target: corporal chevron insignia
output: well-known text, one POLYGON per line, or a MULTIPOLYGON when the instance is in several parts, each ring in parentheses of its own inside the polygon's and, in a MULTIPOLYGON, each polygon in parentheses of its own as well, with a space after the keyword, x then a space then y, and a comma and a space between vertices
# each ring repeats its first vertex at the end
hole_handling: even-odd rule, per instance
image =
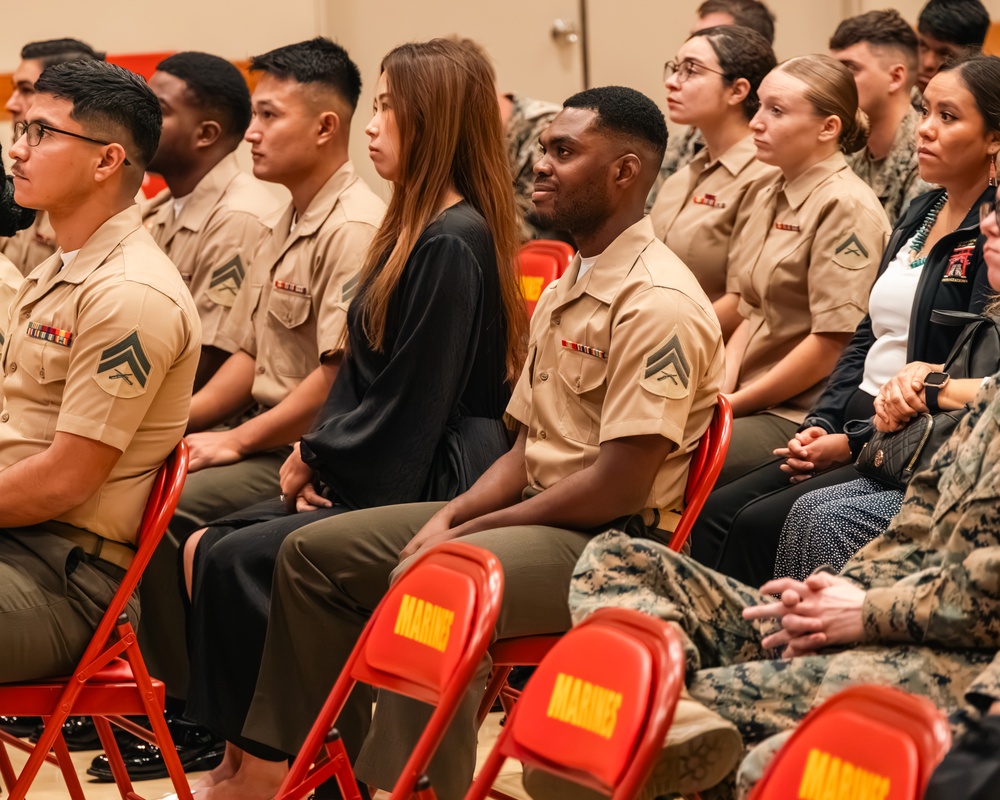
POLYGON ((842 266, 849 269, 857 269, 869 265, 869 251, 861 241, 856 233, 852 233, 849 237, 836 248, 833 261, 842 266))
POLYGON ((359 275, 356 275, 342 285, 342 298, 341 302, 346 303, 350 302, 356 294, 359 282, 359 275))
POLYGON ((643 387, 652 393, 672 399, 679 399, 687 396, 689 390, 690 374, 690 365, 684 353, 676 326, 662 343, 646 355, 644 374, 640 382, 643 387))
POLYGON ((238 253, 232 259, 214 270, 211 275, 209 286, 206 295, 212 302, 225 307, 231 307, 242 284, 245 276, 245 268, 238 253))
POLYGON ((140 395, 145 392, 152 366, 144 350, 138 331, 136 329, 102 352, 94 377, 98 384, 108 393, 118 397, 128 398, 140 395))

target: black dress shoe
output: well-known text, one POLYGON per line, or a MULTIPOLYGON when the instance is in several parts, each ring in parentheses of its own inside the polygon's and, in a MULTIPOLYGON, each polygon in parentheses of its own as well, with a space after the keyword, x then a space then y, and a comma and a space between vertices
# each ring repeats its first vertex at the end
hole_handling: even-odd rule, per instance
MULTIPOLYGON (((62 734, 69 751, 74 752, 97 750, 103 748, 92 718, 80 716, 71 716, 63 723, 62 734)), ((135 738, 116 726, 112 725, 112 730, 120 746, 135 738)), ((32 742, 37 743, 44 730, 44 725, 38 725, 30 737, 32 742)), ((141 718, 141 722, 145 723, 145 718, 141 718)))
MULTIPOLYGON (((181 717, 168 715, 168 724, 184 772, 190 772, 211 769, 221 764, 226 744, 206 728, 181 717)), ((167 777, 168 773, 160 749, 156 746, 130 736, 129 743, 121 748, 122 756, 131 780, 143 780, 167 777)), ((101 754, 94 759, 87 773, 99 782, 114 782, 107 755, 101 754)))
POLYGON ((42 721, 40 717, 10 716, 0 716, 0 727, 6 732, 16 737, 22 738, 30 736, 41 723, 42 721))

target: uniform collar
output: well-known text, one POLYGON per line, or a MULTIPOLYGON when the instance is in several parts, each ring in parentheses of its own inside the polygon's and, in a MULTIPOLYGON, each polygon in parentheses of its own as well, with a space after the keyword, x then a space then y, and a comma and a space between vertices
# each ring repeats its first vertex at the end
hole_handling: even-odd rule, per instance
POLYGON ((710 162, 707 148, 703 148, 694 158, 693 162, 699 164, 704 168, 718 163, 723 167, 734 177, 739 175, 756 157, 756 147, 753 143, 753 136, 750 134, 732 145, 720 155, 710 162))
POLYGON ((791 182, 784 182, 779 189, 784 193, 789 206, 793 210, 797 210, 817 187, 832 175, 840 171, 850 169, 843 154, 839 150, 827 158, 813 165, 791 182))
POLYGON ((622 282, 633 266, 638 255, 656 238, 651 220, 647 215, 621 233, 598 258, 593 267, 583 278, 577 281, 581 261, 579 252, 556 287, 557 305, 576 299, 585 293, 606 304, 610 304, 622 282))
POLYGON ((241 172, 234 153, 230 153, 212 168, 199 182, 194 189, 186 198, 183 208, 178 216, 178 227, 183 227, 195 232, 200 231, 235 177, 241 172))
POLYGON ((46 287, 54 276, 61 282, 77 284, 81 283, 97 269, 121 243, 128 236, 143 227, 138 205, 133 204, 107 220, 89 237, 70 264, 63 269, 60 256, 62 252, 61 248, 26 280, 26 284, 34 282, 38 287, 46 287))
POLYGON ((282 215, 275 228, 276 233, 287 240, 309 236, 317 231, 323 224, 332 212, 340 194, 358 179, 351 161, 347 160, 339 169, 335 171, 314 197, 305 212, 298 218, 294 232, 290 232, 292 219, 294 214, 294 207, 291 203, 282 215))

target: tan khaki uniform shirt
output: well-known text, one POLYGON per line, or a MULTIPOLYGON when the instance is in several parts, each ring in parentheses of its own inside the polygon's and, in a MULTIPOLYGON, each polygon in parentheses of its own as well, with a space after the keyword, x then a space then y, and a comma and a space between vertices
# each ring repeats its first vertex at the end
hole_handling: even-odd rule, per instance
POLYGON ((659 192, 650 214, 656 236, 666 243, 692 271, 712 302, 725 294, 731 244, 741 231, 754 206, 757 195, 764 186, 781 178, 780 170, 758 161, 751 135, 733 145, 714 161, 710 161, 707 149, 702 149, 691 162, 666 180, 659 192))
POLYGON ((10 306, 24 279, 22 274, 13 263, 6 257, 0 254, 0 349, 6 340, 8 318, 10 306))
POLYGON ((527 427, 526 459, 529 487, 541 491, 596 461, 601 443, 620 438, 657 433, 678 445, 659 469, 643 513, 646 523, 671 531, 681 510, 690 456, 711 419, 724 374, 722 333, 707 297, 689 270, 654 234, 648 216, 622 233, 601 255, 591 270, 578 281, 579 255, 563 277, 546 288, 532 317, 528 358, 506 411, 527 427))
MULTIPOLYGON (((867 301, 891 225, 873 190, 854 174, 839 151, 789 182, 779 181, 763 189, 731 257, 732 269, 727 288, 740 294, 739 312, 750 322, 750 339, 741 359, 737 390, 758 379, 783 358, 810 333, 853 333, 867 310, 867 301)), ((768 412, 800 423, 823 388, 822 382, 768 412)))
POLYGON ((108 220, 93 234, 65 269, 58 253, 47 260, 25 280, 11 307, 2 354, 3 411, 0 415, 0 470, 45 450, 59 431, 102 442, 123 452, 102 487, 84 503, 56 519, 113 540, 133 543, 156 471, 184 434, 200 347, 200 327, 195 306, 176 269, 143 229, 138 207, 133 205, 108 220))
POLYGON ((349 161, 330 177, 292 229, 293 207, 289 206, 259 248, 249 280, 245 280, 229 317, 219 334, 223 348, 233 352, 240 348, 256 359, 256 370, 252 393, 256 402, 267 409, 278 404, 330 355, 341 349, 345 336, 347 307, 357 288, 357 276, 386 206, 357 175, 349 161))
POLYGON ((39 210, 32 225, 10 237, 0 237, 0 252, 13 262, 23 275, 27 275, 35 267, 55 253, 57 248, 55 235, 46 212, 39 210))
POLYGON ((282 203, 256 179, 240 170, 235 155, 231 154, 216 165, 184 200, 182 209, 175 215, 173 198, 168 189, 161 192, 144 211, 144 222, 153 238, 176 265, 196 302, 201 320, 203 345, 227 349, 221 344, 231 345, 230 339, 219 341, 218 333, 233 304, 259 244, 269 231, 265 221, 274 222, 282 203))

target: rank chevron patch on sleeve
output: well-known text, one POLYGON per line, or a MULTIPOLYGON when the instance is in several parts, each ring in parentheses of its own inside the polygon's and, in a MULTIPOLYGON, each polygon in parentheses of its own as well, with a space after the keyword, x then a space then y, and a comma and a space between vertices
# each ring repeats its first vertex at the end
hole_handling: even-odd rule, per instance
POLYGON ((646 355, 643 374, 640 383, 646 389, 654 394, 672 399, 680 399, 688 395, 691 369, 685 353, 676 326, 663 342, 646 355))
POLYGON ((217 287, 227 282, 231 282, 233 286, 232 292, 238 291, 242 284, 245 274, 245 269, 242 263, 241 257, 238 253, 232 259, 216 269, 212 273, 210 284, 211 289, 217 287))
POLYGON ((94 377, 98 384, 108 393, 118 397, 129 398, 144 394, 152 366, 144 350, 138 331, 136 329, 101 352, 100 360, 94 377))

